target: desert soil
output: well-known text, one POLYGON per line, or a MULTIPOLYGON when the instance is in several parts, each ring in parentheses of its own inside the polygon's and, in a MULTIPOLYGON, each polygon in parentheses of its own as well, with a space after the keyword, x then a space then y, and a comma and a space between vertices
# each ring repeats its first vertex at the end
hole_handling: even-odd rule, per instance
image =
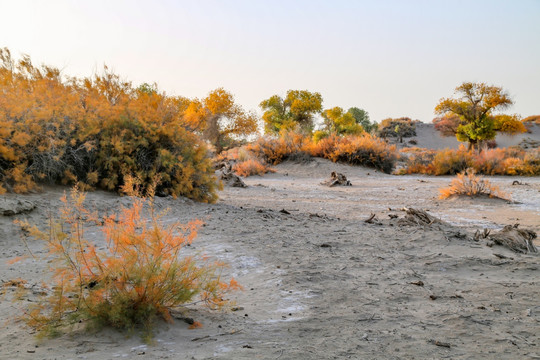
MULTIPOLYGON (((191 307, 187 315, 203 323, 203 328, 192 330, 181 320, 157 325, 153 344, 145 344, 137 334, 128 335, 108 329, 93 334, 77 329, 58 338, 37 341, 32 330, 13 318, 26 303, 37 299, 30 294, 23 303, 11 303, 12 289, 5 287, 6 293, 0 303, 0 318, 5 322, 0 331, 0 359, 11 359, 338 359, 540 359, 540 257, 533 254, 518 254, 498 246, 487 246, 487 240, 473 241, 472 236, 476 230, 490 229, 493 233, 506 225, 519 223, 520 227, 540 232, 540 178, 492 177, 488 179, 512 196, 513 202, 491 199, 438 199, 438 189, 449 184, 452 177, 398 176, 386 175, 371 169, 341 165, 317 159, 304 164, 286 163, 276 166, 276 173, 245 179, 248 188, 224 188, 217 204, 199 204, 185 199, 157 198, 158 208, 170 208, 165 221, 203 219, 205 223, 193 245, 185 249, 186 254, 207 254, 231 264, 225 275, 235 277, 245 290, 231 294, 236 311, 214 312, 198 306, 191 307), (402 225, 403 208, 425 209, 448 225, 402 225), (319 184, 333 171, 344 173, 353 184, 349 187, 326 187, 319 184), (375 213, 372 223, 363 221, 375 213)), ((29 259, 10 265, 6 261, 26 252, 18 230, 11 222, 16 218, 23 218, 40 225, 46 224, 49 213, 57 211, 64 188, 46 188, 43 193, 23 196, 3 195, 0 202, 27 200, 37 207, 27 214, 0 217, 0 281, 23 278, 36 287, 49 276, 46 261, 29 259)), ((98 191, 87 194, 87 202, 101 211, 110 213, 129 203, 129 198, 98 191)), ((43 253, 43 243, 30 239, 30 247, 38 254, 43 253)), ((87 234, 101 242, 98 228, 89 228, 87 234)))

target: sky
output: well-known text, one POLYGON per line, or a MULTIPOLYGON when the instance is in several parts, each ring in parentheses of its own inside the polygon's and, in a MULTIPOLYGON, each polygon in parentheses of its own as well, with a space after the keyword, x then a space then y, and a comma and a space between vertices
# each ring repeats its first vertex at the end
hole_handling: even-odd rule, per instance
POLYGON ((322 93, 325 108, 339 106, 345 109, 355 106, 368 111, 372 120, 405 116, 427 122, 434 118, 434 108, 440 98, 452 96, 454 89, 464 81, 481 82, 503 87, 516 103, 507 112, 527 116, 540 113, 540 0, 380 0, 376 1, 348 0, 201 0, 179 1, 98 0, 86 1, 51 0, 44 1, 0 0, 0 47, 7 47, 17 59, 22 54, 29 54, 34 64, 45 64, 61 68, 65 75, 86 77, 102 70, 104 64, 136 86, 142 83, 156 83, 166 94, 201 98, 220 86, 232 93, 243 109, 261 112, 257 104, 275 94, 284 96, 289 88, 322 93))

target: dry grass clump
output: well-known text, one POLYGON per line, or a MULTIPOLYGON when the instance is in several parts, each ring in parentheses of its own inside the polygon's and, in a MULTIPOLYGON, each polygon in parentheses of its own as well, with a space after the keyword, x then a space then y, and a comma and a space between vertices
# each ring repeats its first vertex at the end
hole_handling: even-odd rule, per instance
POLYGON ((150 337, 154 319, 159 317, 172 322, 170 309, 196 300, 203 301, 211 307, 219 307, 225 304, 224 293, 239 287, 235 280, 225 283, 218 274, 223 264, 181 254, 183 248, 194 240, 201 222, 196 220, 185 225, 177 223, 168 226, 161 222, 161 215, 155 212, 151 198, 135 198, 132 205, 123 209, 118 216, 110 216, 102 220, 83 206, 85 195, 76 189, 62 199, 64 204, 58 219, 51 219, 49 230, 41 231, 27 223, 22 223, 32 236, 46 241, 52 274, 53 292, 28 308, 23 317, 29 325, 37 329, 41 335, 52 336, 60 333, 66 326, 83 321, 89 325, 108 326, 130 330, 141 326, 150 337), (100 225, 106 241, 105 250, 99 250, 95 243, 86 237, 85 228, 88 224, 100 225), (142 215, 148 207, 149 219, 142 215))
POLYGON ((440 189, 440 194, 439 198, 444 199, 454 196, 467 196, 471 197, 486 196, 508 200, 510 199, 509 195, 501 191, 498 186, 492 184, 486 179, 476 176, 475 170, 470 168, 458 174, 452 181, 449 187, 440 189))

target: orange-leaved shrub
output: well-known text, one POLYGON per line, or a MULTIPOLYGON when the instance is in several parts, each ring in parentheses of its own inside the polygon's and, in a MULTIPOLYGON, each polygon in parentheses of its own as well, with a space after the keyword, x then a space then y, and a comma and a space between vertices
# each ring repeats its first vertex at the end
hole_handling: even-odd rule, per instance
POLYGON ((124 184, 126 176, 139 177, 147 186, 156 176, 162 179, 157 189, 158 193, 189 197, 201 201, 215 201, 217 185, 206 146, 197 136, 185 129, 185 99, 170 97, 150 87, 136 88, 105 68, 103 73, 90 78, 64 78, 58 69, 49 66, 35 67, 27 56, 16 62, 7 49, 0 49, 0 193, 9 190, 22 193, 36 189, 39 182, 74 184, 86 190, 96 187, 118 191, 124 184))
POLYGON ((445 199, 454 196, 467 196, 471 197, 484 196, 495 197, 505 199, 510 199, 509 195, 501 191, 498 186, 492 184, 487 180, 476 175, 475 170, 470 168, 460 173, 452 181, 449 187, 440 189, 440 198, 445 199))
POLYGON ((269 172, 275 172, 275 170, 271 169, 267 164, 263 164, 259 159, 253 158, 254 159, 249 159, 235 164, 232 169, 237 175, 245 177, 256 175, 262 175, 269 172))
POLYGON ((385 141, 377 137, 367 134, 357 136, 352 135, 343 137, 335 136, 330 136, 321 140, 310 147, 311 154, 329 159, 335 162, 342 162, 353 165, 358 165, 370 167, 380 170, 386 173, 392 173, 397 159, 397 155, 396 147, 388 145, 385 141))
POLYGON ((412 151, 409 150, 403 153, 407 158, 406 162, 407 166, 405 172, 410 174, 415 173, 420 173, 432 175, 451 175, 459 173, 469 168, 473 168, 478 173, 489 175, 540 175, 540 149, 526 151, 518 148, 506 148, 484 149, 480 151, 468 150, 463 145, 458 149, 446 149, 435 151, 436 150, 419 149, 412 151))
POLYGON ((69 196, 63 196, 63 206, 57 219, 51 219, 49 229, 43 231, 25 222, 20 223, 33 236, 46 241, 51 266, 53 291, 38 302, 30 305, 23 318, 42 335, 53 336, 62 332, 67 325, 83 321, 89 325, 110 326, 122 329, 144 328, 146 335, 151 336, 155 318, 162 318, 171 322, 171 309, 198 299, 213 307, 220 307, 225 304, 224 293, 240 287, 232 278, 229 282, 222 281, 219 271, 223 264, 183 254, 182 249, 194 240, 201 222, 196 220, 185 225, 177 223, 167 225, 162 222, 162 214, 156 212, 152 198, 135 197, 131 206, 123 208, 119 214, 107 217, 103 220, 84 207, 85 194, 74 188, 69 196), (85 229, 89 224, 100 226, 105 238, 105 246, 98 246, 95 240, 88 238, 85 229))
POLYGON ((280 163, 292 157, 304 154, 306 154, 305 146, 309 143, 310 139, 304 135, 291 131, 283 131, 279 137, 261 137, 254 142, 246 146, 246 149, 265 161, 270 164, 275 165, 280 163))
POLYGON ((309 156, 325 158, 335 162, 339 161, 353 165, 358 165, 372 167, 388 173, 392 171, 395 165, 397 159, 397 155, 396 147, 388 145, 385 141, 369 134, 340 136, 333 134, 316 141, 311 138, 292 132, 281 134, 280 138, 262 138, 253 143, 248 145, 247 149, 251 151, 259 157, 272 164, 277 164, 287 159, 302 159, 309 156))
POLYGON ((224 151, 215 157, 214 161, 217 167, 222 167, 225 163, 233 167, 232 169, 237 175, 246 177, 254 175, 262 175, 269 172, 276 172, 267 163, 256 156, 252 151, 248 150, 246 146, 241 146, 224 151))

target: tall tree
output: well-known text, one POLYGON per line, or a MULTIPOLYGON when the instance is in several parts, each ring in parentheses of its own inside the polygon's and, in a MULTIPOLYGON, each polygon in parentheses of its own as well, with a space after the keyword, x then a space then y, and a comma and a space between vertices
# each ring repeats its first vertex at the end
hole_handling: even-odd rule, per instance
POLYGON ((496 124, 496 119, 492 112, 505 109, 514 104, 509 96, 502 88, 481 83, 465 82, 455 89, 456 98, 442 98, 439 102, 435 109, 435 113, 442 115, 447 115, 454 114, 460 117, 461 122, 456 131, 456 136, 459 141, 468 141, 470 149, 476 147, 481 141, 495 139, 497 129, 496 124))
POLYGON ((349 134, 357 134, 362 133, 364 129, 361 125, 357 123, 355 118, 350 112, 346 112, 340 107, 333 107, 335 108, 328 109, 323 112, 324 126, 325 130, 329 133, 332 133, 340 135, 349 134))
POLYGON ((352 107, 348 109, 347 113, 350 113, 354 118, 357 124, 361 125, 363 129, 367 132, 371 132, 372 130, 376 129, 378 125, 374 122, 370 121, 369 113, 366 111, 357 107, 352 107))
POLYGON ((276 134, 283 130, 291 130, 296 129, 306 133, 312 133, 314 125, 314 116, 322 112, 322 104, 323 100, 321 94, 317 92, 313 93, 306 90, 289 90, 285 98, 275 95, 260 103, 260 107, 264 111, 263 118, 265 125, 265 132, 276 134))
MULTIPOLYGON (((247 136, 253 134, 257 131, 257 126, 258 122, 255 114, 243 110, 242 107, 235 103, 233 95, 222 88, 219 88, 209 93, 207 97, 203 100, 193 99, 186 107, 183 114, 183 121, 186 127, 191 130, 199 133, 214 146, 218 153, 222 151, 235 137, 247 136)), ((183 104, 181 100, 179 104, 183 104)))

